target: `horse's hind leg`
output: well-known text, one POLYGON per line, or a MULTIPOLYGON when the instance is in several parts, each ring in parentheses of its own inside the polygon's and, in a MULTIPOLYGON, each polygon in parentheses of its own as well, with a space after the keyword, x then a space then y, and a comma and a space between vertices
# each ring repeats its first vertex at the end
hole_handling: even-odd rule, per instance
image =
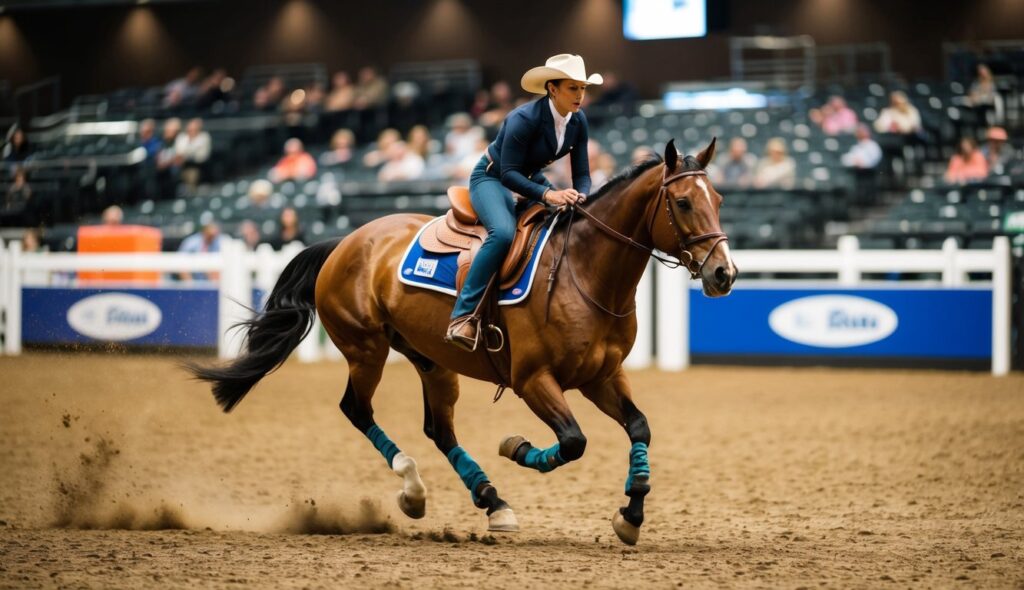
POLYGON ((411 518, 422 518, 425 513, 426 489, 419 475, 415 461, 400 450, 374 421, 371 400, 379 382, 388 353, 388 342, 384 333, 375 336, 367 335, 356 345, 349 345, 345 340, 332 337, 349 363, 349 381, 340 405, 341 410, 354 426, 368 438, 398 476, 403 477, 403 490, 399 492, 398 503, 403 512, 411 518))
POLYGON ((630 466, 625 485, 625 493, 629 498, 628 505, 619 509, 613 518, 613 529, 623 542, 634 546, 638 540, 640 527, 644 519, 644 500, 650 489, 650 467, 648 459, 648 449, 651 439, 651 434, 645 415, 633 404, 629 384, 621 370, 609 380, 581 388, 582 393, 607 415, 625 428, 632 444, 630 452, 630 466))
POLYGON ((422 380, 426 402, 425 415, 431 420, 431 426, 424 430, 446 457, 469 491, 475 506, 486 510, 490 531, 510 532, 519 530, 517 520, 508 504, 498 496, 497 491, 475 460, 459 445, 454 432, 454 407, 460 394, 457 373, 436 366, 426 371, 416 362, 422 380))

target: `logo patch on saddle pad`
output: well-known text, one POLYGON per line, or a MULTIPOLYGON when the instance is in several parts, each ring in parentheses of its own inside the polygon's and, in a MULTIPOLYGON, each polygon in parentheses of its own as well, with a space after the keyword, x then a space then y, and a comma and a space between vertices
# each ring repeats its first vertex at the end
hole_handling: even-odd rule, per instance
MULTIPOLYGON (((404 284, 456 296, 455 284, 458 267, 458 253, 440 254, 424 250, 420 244, 420 235, 435 223, 444 223, 444 216, 433 219, 424 225, 412 240, 407 249, 398 268, 398 279, 404 284)), ((539 265, 539 258, 545 247, 556 219, 552 218, 541 230, 537 245, 517 283, 499 294, 499 305, 510 305, 522 302, 528 296, 539 265)))

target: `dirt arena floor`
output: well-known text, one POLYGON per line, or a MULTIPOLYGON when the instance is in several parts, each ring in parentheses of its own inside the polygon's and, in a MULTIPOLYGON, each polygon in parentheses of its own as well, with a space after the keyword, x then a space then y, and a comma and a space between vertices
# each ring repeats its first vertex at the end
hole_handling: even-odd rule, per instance
POLYGON ((421 433, 421 392, 415 372, 405 363, 389 366, 375 400, 377 420, 406 453, 416 458, 429 491, 427 517, 419 522, 405 519, 393 501, 401 481, 336 409, 345 381, 344 363, 289 364, 261 384, 231 415, 222 415, 205 386, 189 381, 171 358, 90 354, 33 354, 0 360, 0 587, 199 587, 203 588, 434 587, 668 587, 867 588, 948 587, 1024 588, 1024 376, 997 379, 979 373, 703 367, 675 375, 649 371, 633 373, 637 402, 652 423, 652 490, 639 546, 623 546, 611 530, 610 517, 622 503, 629 445, 626 435, 574 391, 568 397, 590 442, 583 460, 542 476, 497 456, 497 444, 504 434, 520 433, 546 446, 553 436, 511 392, 492 406, 492 387, 465 379, 456 421, 461 442, 479 461, 518 515, 522 532, 494 536, 445 459, 421 433))

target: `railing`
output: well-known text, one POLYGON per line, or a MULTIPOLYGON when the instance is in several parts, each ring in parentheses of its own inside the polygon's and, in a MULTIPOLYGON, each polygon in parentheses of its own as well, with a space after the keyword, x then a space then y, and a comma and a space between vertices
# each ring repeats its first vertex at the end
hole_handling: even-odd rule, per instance
MULTIPOLYGON (((248 317, 253 288, 270 291, 287 262, 303 248, 295 243, 278 253, 264 246, 254 252, 245 252, 240 242, 225 239, 219 254, 29 254, 21 252, 19 242, 0 247, 0 332, 4 336, 3 352, 8 355, 21 353, 22 288, 38 274, 45 285, 52 273, 75 273, 87 270, 120 271, 200 272, 219 273, 218 289, 218 348, 221 358, 232 358, 240 352, 241 341, 227 330, 229 326, 248 317)), ((1005 375, 1010 370, 1011 326, 1011 262, 1008 238, 996 237, 992 250, 961 250, 951 238, 939 251, 861 251, 855 236, 843 236, 836 250, 746 250, 731 253, 741 273, 834 274, 836 278, 828 282, 815 279, 818 285, 833 285, 838 289, 878 284, 863 279, 864 273, 938 273, 941 281, 902 281, 898 283, 938 290, 970 286, 991 289, 991 370, 994 375, 1005 375), (991 274, 991 282, 971 281, 971 273, 991 274)), ((687 273, 651 264, 636 293, 638 331, 635 345, 625 364, 630 368, 654 366, 667 371, 678 371, 690 366, 691 291, 687 273)), ((319 327, 299 347, 298 356, 301 361, 341 358, 330 342, 322 346, 319 327)), ((748 281, 746 286, 756 285, 758 281, 748 281)), ((949 309, 951 317, 958 310, 949 309)), ((947 318, 934 318, 939 323, 947 318)))

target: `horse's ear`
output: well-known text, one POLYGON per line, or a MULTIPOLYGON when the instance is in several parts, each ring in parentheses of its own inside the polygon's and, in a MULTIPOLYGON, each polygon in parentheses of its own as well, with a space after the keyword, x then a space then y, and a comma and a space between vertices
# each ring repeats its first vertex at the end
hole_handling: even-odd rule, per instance
POLYGON ((717 137, 713 137, 708 147, 699 153, 696 158, 702 169, 706 168, 708 164, 712 161, 715 154, 716 144, 717 137))
POLYGON ((678 158, 678 153, 674 145, 674 139, 672 139, 667 143, 664 159, 666 170, 670 172, 674 170, 676 166, 678 158))

